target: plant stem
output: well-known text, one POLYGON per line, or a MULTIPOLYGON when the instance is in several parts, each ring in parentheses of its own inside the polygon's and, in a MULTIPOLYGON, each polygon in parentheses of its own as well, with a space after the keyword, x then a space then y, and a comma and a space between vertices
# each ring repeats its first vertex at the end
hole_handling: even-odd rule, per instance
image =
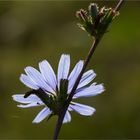
POLYGON ((125 1, 124 0, 120 0, 118 4, 117 5, 114 10, 117 11, 119 11, 121 7, 124 3, 125 1))
POLYGON ((92 55, 94 52, 99 42, 99 39, 94 39, 94 41, 90 50, 84 62, 83 68, 82 69, 74 85, 74 87, 73 87, 71 92, 67 100, 65 107, 64 106, 63 110, 60 111, 60 115, 58 116, 58 120, 56 126, 54 135, 53 139, 56 140, 57 140, 60 129, 62 125, 63 119, 67 110, 68 107, 71 101, 77 87, 84 72, 92 56, 92 55))
MULTIPOLYGON (((76 89, 77 89, 77 87, 80 81, 82 76, 86 69, 88 64, 90 61, 97 47, 97 46, 102 38, 104 34, 101 35, 101 36, 97 38, 97 36, 94 40, 92 45, 86 58, 84 62, 84 65, 75 83, 69 96, 64 107, 63 108, 60 112, 58 116, 58 121, 57 119, 56 127, 54 133, 53 139, 56 140, 58 139, 58 137, 63 121, 65 115, 69 105, 72 100, 73 97, 76 89)), ((117 11, 120 9, 124 1, 125 0, 120 0, 118 4, 117 5, 114 10, 117 11)), ((106 30, 108 28, 107 26, 106 30)))

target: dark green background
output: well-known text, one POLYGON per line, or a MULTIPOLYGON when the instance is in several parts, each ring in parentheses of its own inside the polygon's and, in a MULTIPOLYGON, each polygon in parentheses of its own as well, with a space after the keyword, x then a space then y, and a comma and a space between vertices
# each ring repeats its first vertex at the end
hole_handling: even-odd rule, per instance
MULTIPOLYGON (((38 62, 46 58, 53 66, 56 73, 59 58, 62 53, 67 53, 71 55, 71 62, 72 68, 79 59, 84 59, 92 43, 92 39, 87 34, 87 33, 79 29, 76 24, 75 12, 81 8, 87 9, 88 6, 91 1, 22 1, 0 1, 0 138, 2 139, 6 138, 31 139, 52 138, 54 126, 56 121, 56 117, 52 118, 49 122, 45 120, 39 124, 32 124, 32 121, 37 114, 41 109, 41 107, 25 109, 16 108, 17 103, 13 101, 11 97, 13 94, 26 92, 29 89, 23 85, 19 80, 20 74, 24 72, 24 68, 29 65, 38 68, 38 62)), ((78 139, 91 138, 112 138, 110 139, 119 138, 140 138, 140 42, 140 1, 127 1, 121 10, 120 16, 116 18, 110 27, 108 33, 104 36, 95 53, 87 69, 94 69, 97 74, 95 81, 99 83, 104 83, 106 91, 102 94, 95 97, 84 99, 79 99, 78 101, 95 107, 97 111, 92 117, 87 117, 81 116, 75 113, 72 113, 72 122, 63 125, 60 135, 60 138, 73 138, 78 139)), ((98 1, 99 5, 115 6, 118 1, 98 1)))

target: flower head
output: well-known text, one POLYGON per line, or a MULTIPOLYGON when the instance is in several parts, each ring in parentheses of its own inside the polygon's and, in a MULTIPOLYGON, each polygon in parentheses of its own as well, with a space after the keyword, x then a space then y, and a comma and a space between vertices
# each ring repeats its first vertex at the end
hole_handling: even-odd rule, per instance
MULTIPOLYGON (((70 56, 68 55, 63 54, 60 59, 58 67, 57 76, 57 78, 51 66, 48 62, 49 61, 45 60, 39 63, 39 68, 40 72, 34 68, 29 66, 25 68, 25 73, 27 74, 21 74, 20 80, 23 83, 28 87, 32 89, 33 90, 27 93, 32 93, 28 95, 24 94, 17 94, 12 96, 14 100, 22 104, 18 105, 18 107, 24 108, 40 106, 44 106, 44 107, 35 118, 32 123, 38 123, 40 122, 47 117, 49 118, 53 115, 57 115, 67 99, 74 85, 77 78, 83 67, 83 61, 81 60, 77 63, 70 74, 69 75, 70 65, 70 56)), ((103 92, 104 88, 102 84, 97 85, 96 83, 91 83, 93 79, 94 79, 96 75, 93 70, 88 70, 88 71, 84 73, 77 88, 73 97, 73 99, 85 97, 89 97, 94 96, 103 92)), ((94 108, 89 106, 74 102, 71 102, 66 113, 64 118, 63 123, 70 122, 71 118, 70 111, 74 111, 82 115, 86 116, 90 116, 95 112, 94 108)))

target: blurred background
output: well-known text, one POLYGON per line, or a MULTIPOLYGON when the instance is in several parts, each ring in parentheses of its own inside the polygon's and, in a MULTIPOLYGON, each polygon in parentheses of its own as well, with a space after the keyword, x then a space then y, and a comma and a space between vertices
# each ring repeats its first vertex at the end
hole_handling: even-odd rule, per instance
MULTIPOLYGON (((18 103, 14 102, 11 97, 14 94, 23 93, 30 90, 19 81, 20 74, 24 72, 24 68, 29 65, 38 68, 38 62, 46 58, 52 65, 56 73, 57 70, 57 66, 61 53, 67 53, 71 55, 71 69, 79 59, 84 59, 92 43, 92 39, 87 34, 87 33, 79 29, 77 25, 77 20, 74 13, 81 8, 87 9, 89 3, 96 2, 101 6, 105 5, 115 7, 117 1, 76 1, 0 1, 0 139, 47 139, 52 138, 54 127, 55 127, 56 117, 54 117, 48 122, 45 120, 39 124, 32 124, 32 121, 41 109, 42 107, 31 108, 25 109, 21 109, 16 106, 18 103)), ((140 39, 140 1, 127 1, 121 10, 120 16, 116 18, 110 27, 108 33, 104 36, 95 53, 87 69, 93 69, 97 74, 95 81, 99 83, 104 83, 106 91, 99 96, 85 99, 79 99, 78 101, 95 107, 97 111, 92 117, 87 117, 81 116, 73 112, 72 115, 72 123, 64 124, 61 130, 60 138, 67 139, 100 139, 104 138, 108 139, 121 138, 125 139, 140 138, 140 47, 139 43, 140 39)))

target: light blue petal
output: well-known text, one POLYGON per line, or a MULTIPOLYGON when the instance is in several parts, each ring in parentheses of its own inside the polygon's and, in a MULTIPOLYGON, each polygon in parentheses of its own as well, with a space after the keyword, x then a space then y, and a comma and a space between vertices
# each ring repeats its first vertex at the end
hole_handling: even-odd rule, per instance
POLYGON ((60 85, 60 80, 63 79, 67 79, 68 77, 68 75, 70 67, 70 56, 68 55, 63 55, 65 54, 61 55, 61 56, 58 67, 57 79, 58 81, 58 89, 60 85))
POLYGON ((69 112, 67 111, 64 117, 63 123, 67 123, 71 121, 71 116, 69 112))
POLYGON ((43 90, 48 91, 52 93, 55 93, 53 89, 47 84, 43 78, 43 77, 40 72, 35 69, 34 68, 29 66, 30 67, 26 67, 25 70, 25 71, 30 78, 31 79, 36 83, 38 87, 42 88, 43 90))
POLYGON ((38 89, 38 85, 37 87, 36 83, 33 82, 27 75, 23 74, 21 74, 20 79, 20 81, 28 87, 32 89, 38 90, 36 89, 38 89))
POLYGON ((35 107, 43 105, 43 103, 28 103, 30 104, 22 105, 23 104, 17 105, 17 106, 21 108, 26 108, 35 107))
POLYGON ((90 71, 85 72, 82 77, 79 84, 77 89, 87 85, 88 84, 93 80, 96 76, 95 72, 92 70, 88 70, 90 71))
POLYGON ((41 110, 37 116, 35 118, 32 123, 39 123, 43 120, 49 115, 53 112, 51 111, 50 110, 50 109, 46 107, 45 108, 41 110))
POLYGON ((73 111, 73 110, 69 104, 68 111, 73 111))
POLYGON ((71 105, 70 105, 73 110, 78 113, 85 116, 89 116, 93 115, 93 114, 96 110, 92 107, 85 105, 77 103, 73 103, 73 101, 71 105))
POLYGON ((71 73, 70 74, 69 78, 67 79, 69 80, 68 93, 70 93, 73 87, 73 85, 74 85, 76 80, 79 75, 79 74, 81 71, 83 67, 83 63, 84 63, 81 59, 75 66, 71 73))
POLYGON ((81 97, 88 97, 95 96, 102 93, 105 89, 104 88, 102 84, 97 85, 93 84, 92 85, 86 88, 80 89, 82 90, 77 90, 73 98, 73 99, 81 97))
POLYGON ((26 103, 24 104, 28 103, 32 103, 37 102, 35 103, 40 102, 42 101, 35 95, 30 95, 29 97, 25 98, 24 97, 25 94, 17 94, 12 96, 13 100, 18 102, 21 103, 26 103))
POLYGON ((48 84, 55 90, 56 90, 56 77, 54 72, 51 66, 48 62, 48 61, 45 60, 41 62, 40 61, 39 66, 40 70, 42 75, 43 75, 43 77, 48 84))

